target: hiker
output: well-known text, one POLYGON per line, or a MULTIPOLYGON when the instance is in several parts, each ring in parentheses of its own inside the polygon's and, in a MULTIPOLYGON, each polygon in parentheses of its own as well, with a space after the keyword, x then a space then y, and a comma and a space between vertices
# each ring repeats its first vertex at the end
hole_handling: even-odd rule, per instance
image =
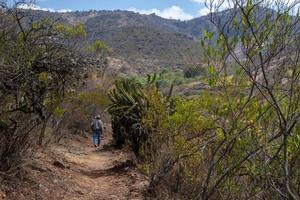
POLYGON ((101 119, 101 116, 99 115, 97 115, 94 120, 93 120, 91 124, 91 128, 93 133, 93 141, 94 147, 99 147, 100 145, 101 139, 101 135, 103 132, 103 123, 101 119))

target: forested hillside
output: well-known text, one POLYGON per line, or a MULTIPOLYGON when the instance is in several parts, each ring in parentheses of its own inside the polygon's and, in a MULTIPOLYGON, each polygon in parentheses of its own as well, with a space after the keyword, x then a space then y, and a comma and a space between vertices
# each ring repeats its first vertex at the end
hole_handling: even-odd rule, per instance
MULTIPOLYGON (((101 40, 113 49, 111 57, 125 62, 126 73, 134 72, 139 74, 143 74, 160 70, 161 69, 177 69, 181 70, 192 65, 197 65, 201 67, 203 63, 203 52, 200 44, 200 40, 206 31, 217 33, 217 27, 211 22, 211 17, 219 16, 218 18, 222 24, 228 20, 235 11, 233 8, 228 10, 220 12, 215 16, 204 16, 187 21, 174 20, 170 19, 166 19, 159 17, 154 14, 148 15, 142 15, 134 12, 117 10, 117 11, 80 11, 64 13, 55 13, 43 11, 26 11, 28 16, 33 15, 37 19, 47 17, 55 21, 61 22, 65 24, 75 24, 80 23, 84 25, 86 29, 87 37, 84 42, 90 42, 96 40, 101 40)), ((225 34, 233 35, 240 30, 231 29, 225 34)), ((261 13, 264 13, 264 8, 260 7, 261 13)), ((267 10, 273 15, 274 10, 267 10)), ((241 18, 238 12, 236 18, 241 18)))
POLYGON ((207 17, 203 17, 190 21, 182 21, 165 19, 154 15, 142 15, 127 11, 90 11, 63 13, 55 13, 40 11, 32 11, 37 18, 50 17, 51 19, 60 21, 66 24, 71 24, 82 23, 86 28, 88 41, 92 41, 96 39, 100 39, 109 45, 113 50, 113 56, 128 62, 131 66, 140 67, 142 72, 145 71, 157 70, 157 68, 167 68, 176 69, 191 64, 197 64, 201 62, 200 56, 201 50, 199 40, 204 30, 214 28, 207 17))

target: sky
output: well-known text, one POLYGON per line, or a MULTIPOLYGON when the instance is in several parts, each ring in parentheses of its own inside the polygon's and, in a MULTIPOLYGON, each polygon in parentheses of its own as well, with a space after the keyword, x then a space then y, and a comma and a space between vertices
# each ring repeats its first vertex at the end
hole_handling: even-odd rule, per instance
POLYGON ((80 10, 78 11, 87 10, 127 10, 137 12, 143 14, 150 14, 154 13, 159 16, 166 18, 178 19, 183 20, 187 20, 207 14, 208 10, 204 5, 205 0, 37 0, 36 5, 31 5, 30 8, 33 9, 48 10, 54 12, 66 12, 80 10))

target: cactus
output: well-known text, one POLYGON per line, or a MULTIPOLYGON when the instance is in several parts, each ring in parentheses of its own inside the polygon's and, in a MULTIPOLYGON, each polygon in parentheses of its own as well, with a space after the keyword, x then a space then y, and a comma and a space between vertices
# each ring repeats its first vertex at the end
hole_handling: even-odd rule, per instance
POLYGON ((170 99, 173 87, 170 90, 168 96, 163 96, 157 86, 156 74, 152 75, 148 75, 146 83, 142 84, 134 79, 119 79, 115 81, 115 88, 109 92, 109 97, 112 102, 108 110, 112 117, 113 136, 117 147, 121 148, 125 143, 129 143, 132 149, 138 158, 142 158, 140 150, 147 140, 152 129, 144 123, 148 115, 149 117, 149 113, 154 113, 159 115, 164 113, 156 113, 156 105, 161 106, 165 106, 165 111, 168 112, 172 110, 171 107, 172 107, 170 99))
MULTIPOLYGON (((146 135, 141 136, 141 134, 137 134, 139 138, 136 138, 136 132, 135 127, 139 127, 139 133, 146 131, 141 131, 142 114, 146 106, 147 98, 145 86, 143 86, 139 83, 133 79, 120 79, 115 81, 115 88, 109 92, 109 97, 112 103, 108 109, 108 112, 111 114, 112 118, 113 136, 117 146, 122 147, 126 141, 130 142, 135 152, 138 153, 138 151, 141 139, 146 137, 146 135)), ((155 76, 148 76, 148 82, 146 85, 147 89, 151 87, 155 81, 155 76)))

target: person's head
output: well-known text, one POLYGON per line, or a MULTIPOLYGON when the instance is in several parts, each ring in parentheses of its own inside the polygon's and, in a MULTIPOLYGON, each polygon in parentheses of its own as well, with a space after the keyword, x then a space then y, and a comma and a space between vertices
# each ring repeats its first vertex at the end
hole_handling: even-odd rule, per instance
POLYGON ((102 117, 99 115, 98 115, 94 118, 99 119, 102 117))

